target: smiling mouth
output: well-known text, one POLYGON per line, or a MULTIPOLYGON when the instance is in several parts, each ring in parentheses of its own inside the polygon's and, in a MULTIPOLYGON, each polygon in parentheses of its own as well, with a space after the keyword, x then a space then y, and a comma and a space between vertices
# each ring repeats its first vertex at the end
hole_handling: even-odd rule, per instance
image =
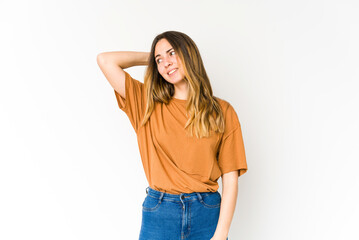
POLYGON ((174 69, 169 72, 168 73, 169 77, 170 76, 178 70, 179 69, 174 69))

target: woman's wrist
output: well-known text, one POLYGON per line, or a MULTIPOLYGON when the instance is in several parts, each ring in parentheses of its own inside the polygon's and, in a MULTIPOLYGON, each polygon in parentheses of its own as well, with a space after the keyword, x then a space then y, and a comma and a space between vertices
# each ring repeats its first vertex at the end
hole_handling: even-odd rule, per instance
MULTIPOLYGON (((125 53, 128 53, 126 54, 133 55, 133 59, 134 58, 132 62, 133 66, 148 65, 149 55, 151 53, 147 52, 129 52, 131 51, 125 53)), ((132 55, 131 57, 129 57, 131 60, 132 55)))
POLYGON ((135 66, 146 65, 148 65, 149 54, 151 53, 147 52, 129 51, 128 51, 113 51, 109 52, 104 52, 100 54, 102 59, 106 62, 109 63, 113 63, 119 66, 123 69, 135 66))

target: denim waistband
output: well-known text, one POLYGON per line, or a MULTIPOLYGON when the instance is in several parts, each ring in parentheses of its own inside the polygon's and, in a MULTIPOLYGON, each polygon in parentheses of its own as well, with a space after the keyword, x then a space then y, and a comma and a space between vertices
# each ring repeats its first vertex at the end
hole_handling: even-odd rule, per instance
POLYGON ((162 200, 163 199, 171 200, 174 201, 178 200, 179 201, 183 201, 183 200, 187 201, 192 201, 198 199, 201 201, 203 197, 211 194, 218 193, 218 191, 214 192, 196 192, 188 193, 174 194, 158 191, 148 186, 146 189, 146 193, 151 196, 162 200))

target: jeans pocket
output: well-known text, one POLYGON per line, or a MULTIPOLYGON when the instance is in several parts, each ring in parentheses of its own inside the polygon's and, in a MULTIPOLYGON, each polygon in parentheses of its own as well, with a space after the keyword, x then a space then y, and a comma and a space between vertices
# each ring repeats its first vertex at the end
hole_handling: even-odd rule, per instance
POLYGON ((147 195, 144 200, 142 206, 142 210, 147 212, 151 212, 154 211, 159 208, 159 207, 161 203, 160 199, 158 198, 153 197, 149 195, 147 195))
POLYGON ((203 194, 202 196, 202 200, 201 198, 200 202, 205 208, 219 208, 221 204, 221 196, 219 192, 217 191, 218 192, 214 192, 203 194))

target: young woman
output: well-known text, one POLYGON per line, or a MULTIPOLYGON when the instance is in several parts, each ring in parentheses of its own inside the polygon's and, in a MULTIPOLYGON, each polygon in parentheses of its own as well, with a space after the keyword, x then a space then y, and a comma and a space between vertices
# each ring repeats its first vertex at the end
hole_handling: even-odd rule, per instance
POLYGON ((142 206, 142 222, 139 240, 170 240, 175 239, 226 240, 236 205, 238 186, 238 177, 247 172, 247 166, 240 122, 234 109, 228 102, 213 95, 209 79, 206 73, 198 48, 191 38, 185 34, 177 31, 167 31, 155 37, 150 52, 134 52, 128 51, 99 53, 97 61, 103 73, 113 88, 119 108, 126 113, 137 135, 139 150, 145 174, 149 184, 142 206), (147 65, 143 83, 131 77, 124 69, 140 65, 147 65), (222 176, 222 197, 218 191, 218 178, 222 176))

